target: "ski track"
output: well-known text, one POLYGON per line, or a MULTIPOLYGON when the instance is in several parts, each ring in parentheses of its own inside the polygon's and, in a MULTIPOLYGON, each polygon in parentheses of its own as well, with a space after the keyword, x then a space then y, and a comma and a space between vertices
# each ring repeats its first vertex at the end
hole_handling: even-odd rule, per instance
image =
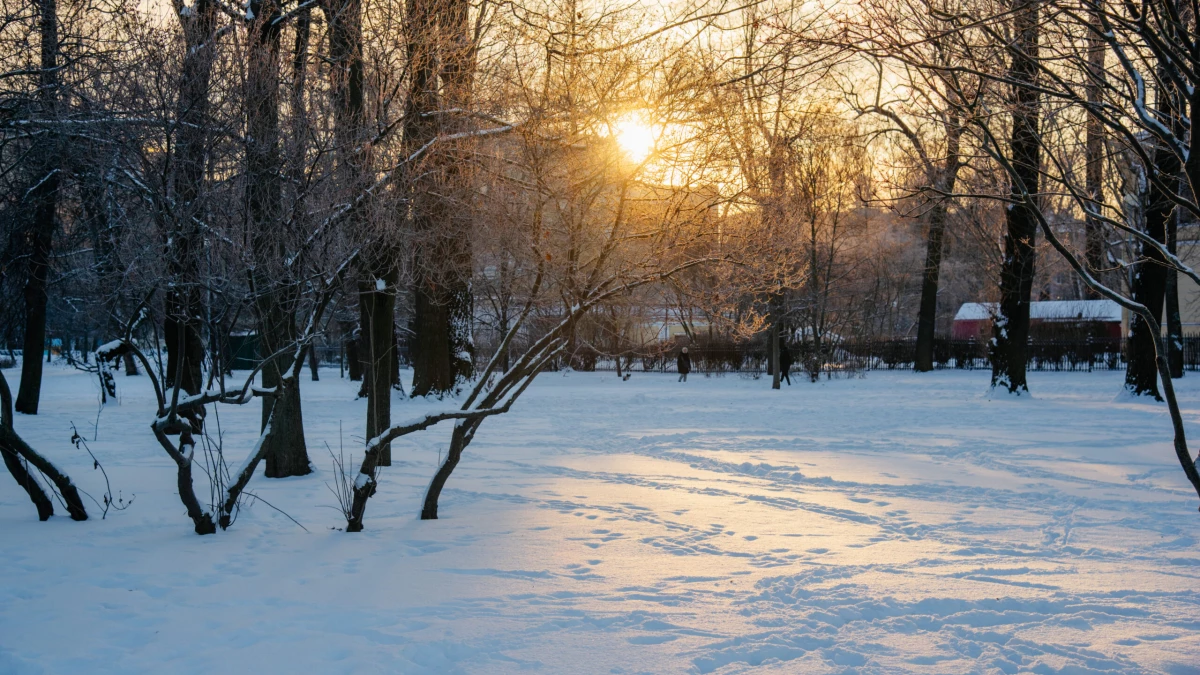
MULTIPOLYGON (((769 391, 766 381, 730 376, 676 383, 671 376, 546 373, 507 416, 486 422, 445 491, 440 522, 415 520, 422 491, 448 438, 449 425, 396 444, 361 535, 344 534, 325 483, 332 479, 326 447, 360 448, 363 402, 353 400, 354 386, 327 369, 321 383, 302 383, 313 476, 275 481, 257 476, 249 488, 306 525, 308 535, 267 506, 250 505, 229 532, 202 538, 193 535, 172 487, 173 469, 148 432, 150 394, 144 379, 118 377, 122 400, 96 416, 95 385, 79 372, 49 368, 41 416, 18 418, 18 430, 95 496, 103 491, 102 479, 67 441, 73 420, 125 495, 138 493, 132 508, 78 525, 60 516, 43 525, 11 478, 0 479, 0 673, 184 672, 623 673, 1200 673, 1200 522, 1196 500, 1174 459, 1164 407, 1115 399, 1120 373, 1033 373, 1033 400, 989 399, 984 372, 881 373, 769 391)), ((220 410, 225 451, 235 467, 255 440, 258 407, 220 410)), ((1189 376, 1178 383, 1193 442, 1200 439, 1200 378, 1189 376)), ((397 408, 446 405, 397 400, 397 408)))

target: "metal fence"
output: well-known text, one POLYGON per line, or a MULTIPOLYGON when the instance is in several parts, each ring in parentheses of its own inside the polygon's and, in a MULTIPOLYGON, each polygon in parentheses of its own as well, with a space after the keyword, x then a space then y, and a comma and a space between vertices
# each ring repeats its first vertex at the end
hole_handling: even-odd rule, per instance
MULTIPOLYGON (((792 345, 793 372, 815 372, 828 375, 876 370, 913 370, 915 365, 916 344, 914 339, 869 341, 844 341, 824 346, 818 350, 810 344, 792 345)), ((1028 371, 1072 371, 1123 370, 1126 365, 1125 354, 1126 340, 1122 338, 1095 338, 1080 340, 1029 340, 1028 371)), ((744 347, 688 347, 694 373, 739 373, 757 375, 767 371, 766 350, 760 346, 751 345, 744 347)), ((938 339, 934 345, 934 369, 990 369, 987 341, 938 339)), ((621 356, 620 370, 634 372, 675 372, 678 347, 621 356)), ((617 362, 613 356, 600 354, 577 355, 569 362, 573 369, 587 371, 618 371, 617 362)), ((1182 339, 1184 370, 1200 371, 1200 336, 1189 336, 1182 339)))

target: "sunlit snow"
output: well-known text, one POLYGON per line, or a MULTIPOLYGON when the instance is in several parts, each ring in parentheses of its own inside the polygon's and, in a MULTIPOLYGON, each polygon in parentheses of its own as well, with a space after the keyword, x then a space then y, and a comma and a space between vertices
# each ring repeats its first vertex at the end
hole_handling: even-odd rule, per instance
MULTIPOLYGON (((1121 373, 1030 373, 1031 400, 988 399, 986 372, 878 373, 770 391, 767 381, 731 376, 677 382, 673 375, 544 374, 508 414, 485 422, 444 493, 439 521, 416 520, 424 488, 448 442, 451 424, 396 441, 360 534, 346 534, 327 483, 334 479, 326 446, 360 459, 365 401, 353 399, 358 386, 327 369, 318 383, 302 382, 312 476, 280 480, 256 477, 248 488, 305 525, 308 533, 262 503, 244 509, 231 531, 196 537, 175 493, 172 464, 150 435, 151 396, 146 378, 117 376, 121 402, 104 408, 92 448, 123 495, 138 494, 131 509, 79 524, 60 516, 42 524, 12 479, 0 480, 0 673, 172 672, 449 673, 888 672, 1195 673, 1200 657, 1200 513, 1171 450, 1169 421, 1160 405, 1114 401, 1121 373)), ((85 374, 50 365, 44 385, 44 415, 18 417, 16 428, 95 496, 103 492, 102 476, 69 442, 71 421, 91 440, 97 388, 85 374)), ((224 451, 236 467, 256 438, 261 411, 252 405, 222 408, 207 421, 224 432, 224 451)), ((1178 383, 1192 439, 1200 440, 1200 380, 1189 375, 1178 383)), ((448 403, 403 401, 397 393, 394 418, 406 418, 448 403)))

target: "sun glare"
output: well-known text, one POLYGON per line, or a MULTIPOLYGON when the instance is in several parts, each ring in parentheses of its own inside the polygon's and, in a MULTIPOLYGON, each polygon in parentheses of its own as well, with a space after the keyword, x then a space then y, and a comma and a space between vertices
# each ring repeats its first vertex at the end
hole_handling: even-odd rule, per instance
POLYGON ((632 161, 640 163, 653 151, 655 142, 654 130, 633 116, 617 123, 616 128, 616 139, 621 149, 632 161))

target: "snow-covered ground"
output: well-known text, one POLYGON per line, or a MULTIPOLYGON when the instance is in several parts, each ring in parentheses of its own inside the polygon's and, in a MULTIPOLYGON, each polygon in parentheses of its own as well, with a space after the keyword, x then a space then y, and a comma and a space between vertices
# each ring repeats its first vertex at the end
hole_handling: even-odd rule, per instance
MULTIPOLYGON (((150 393, 145 378, 118 378, 122 401, 103 410, 92 448, 133 507, 102 520, 37 522, 33 507, 9 476, 0 479, 0 673, 215 673, 219 672, 394 673, 891 672, 1200 673, 1200 512, 1172 453, 1165 407, 1119 400, 1120 373, 1031 374, 1033 400, 989 400, 984 372, 886 373, 771 391, 763 380, 694 377, 684 385, 668 375, 545 374, 509 414, 486 422, 443 496, 440 521, 417 521, 420 498, 450 431, 448 424, 398 443, 360 534, 344 534, 329 490, 331 449, 360 447, 364 403, 334 369, 319 383, 304 382, 307 437, 317 473, 295 480, 256 478, 249 489, 299 520, 308 533, 262 503, 248 508, 229 532, 196 537, 174 491, 172 465, 150 437, 150 393)), ((17 418, 18 431, 97 497, 104 483, 84 452, 69 444, 72 420, 90 441, 96 416, 96 385, 83 374, 52 366, 47 374, 41 415, 17 418)), ((219 410, 226 450, 235 466, 253 442, 259 412, 255 406, 219 410)), ((1194 442, 1200 442, 1200 376, 1191 373, 1179 384, 1194 442)), ((397 417, 436 405, 396 400, 397 417)))

